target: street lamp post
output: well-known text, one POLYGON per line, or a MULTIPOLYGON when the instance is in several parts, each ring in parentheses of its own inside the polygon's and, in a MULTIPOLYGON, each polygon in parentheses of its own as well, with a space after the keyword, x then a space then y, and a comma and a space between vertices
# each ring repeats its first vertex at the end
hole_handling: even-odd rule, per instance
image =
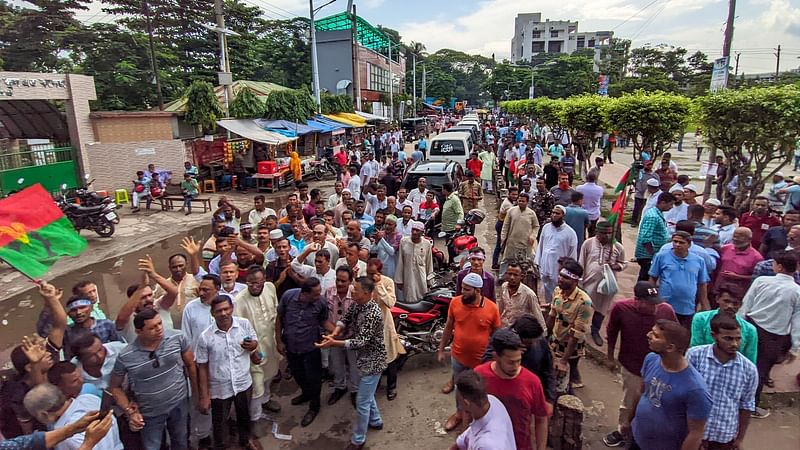
POLYGON ((310 30, 311 52, 312 78, 312 87, 317 108, 321 111, 321 100, 319 76, 317 52, 317 47, 315 23, 315 13, 317 12, 326 6, 336 1, 337 0, 331 0, 318 8, 314 8, 313 0, 309 0, 310 16, 310 30))
POLYGON ((512 67, 521 68, 530 68, 531 72, 531 84, 529 90, 529 99, 533 99, 535 96, 535 72, 537 68, 544 66, 554 65, 556 61, 548 61, 535 65, 530 66, 524 65, 508 64, 512 67))

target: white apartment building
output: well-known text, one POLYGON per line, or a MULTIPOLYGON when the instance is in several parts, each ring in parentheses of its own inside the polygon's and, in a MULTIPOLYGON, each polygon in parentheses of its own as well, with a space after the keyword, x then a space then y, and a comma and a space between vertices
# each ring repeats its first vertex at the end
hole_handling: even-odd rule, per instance
POLYGON ((578 32, 578 21, 552 21, 548 19, 542 20, 542 13, 519 13, 515 19, 515 29, 511 45, 511 62, 516 63, 522 61, 531 61, 532 57, 540 53, 559 53, 570 54, 579 49, 590 48, 595 50, 595 61, 599 60, 601 46, 609 45, 614 31, 578 32))

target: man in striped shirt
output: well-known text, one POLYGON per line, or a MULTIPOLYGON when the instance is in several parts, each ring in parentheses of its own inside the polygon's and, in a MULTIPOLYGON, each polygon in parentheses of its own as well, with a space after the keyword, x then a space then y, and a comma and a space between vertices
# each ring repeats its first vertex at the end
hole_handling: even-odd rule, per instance
POLYGON ((187 373, 192 387, 192 392, 197 392, 197 375, 193 353, 187 339, 182 333, 164 330, 161 318, 154 309, 145 309, 133 319, 137 338, 120 353, 114 367, 109 385, 116 403, 124 412, 131 430, 141 432, 143 450, 160 450, 163 431, 168 430, 172 450, 184 450, 188 448, 189 393, 186 377, 187 373), (135 393, 137 402, 131 402, 122 386, 126 376, 131 390, 135 393))

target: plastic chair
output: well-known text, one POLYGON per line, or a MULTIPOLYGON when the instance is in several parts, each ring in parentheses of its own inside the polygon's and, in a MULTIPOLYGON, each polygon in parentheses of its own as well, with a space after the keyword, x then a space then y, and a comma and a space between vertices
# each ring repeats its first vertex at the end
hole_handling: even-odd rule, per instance
POLYGON ((208 179, 203 181, 203 192, 209 192, 216 193, 216 185, 215 180, 208 179))
POLYGON ((124 204, 130 204, 128 192, 126 189, 118 189, 116 190, 115 191, 115 203, 119 205, 124 204))

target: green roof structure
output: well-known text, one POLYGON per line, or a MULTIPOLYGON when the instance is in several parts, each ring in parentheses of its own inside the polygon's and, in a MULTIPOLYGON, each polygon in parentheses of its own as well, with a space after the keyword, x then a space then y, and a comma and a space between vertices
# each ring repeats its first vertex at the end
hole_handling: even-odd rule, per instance
MULTIPOLYGON (((399 50, 400 44, 391 40, 385 33, 373 26, 361 17, 356 16, 357 41, 360 45, 383 55, 388 56, 389 44, 392 48, 392 59, 399 62, 399 50)), ((336 14, 315 21, 315 27, 317 31, 339 31, 352 29, 352 15, 346 12, 336 14)))

